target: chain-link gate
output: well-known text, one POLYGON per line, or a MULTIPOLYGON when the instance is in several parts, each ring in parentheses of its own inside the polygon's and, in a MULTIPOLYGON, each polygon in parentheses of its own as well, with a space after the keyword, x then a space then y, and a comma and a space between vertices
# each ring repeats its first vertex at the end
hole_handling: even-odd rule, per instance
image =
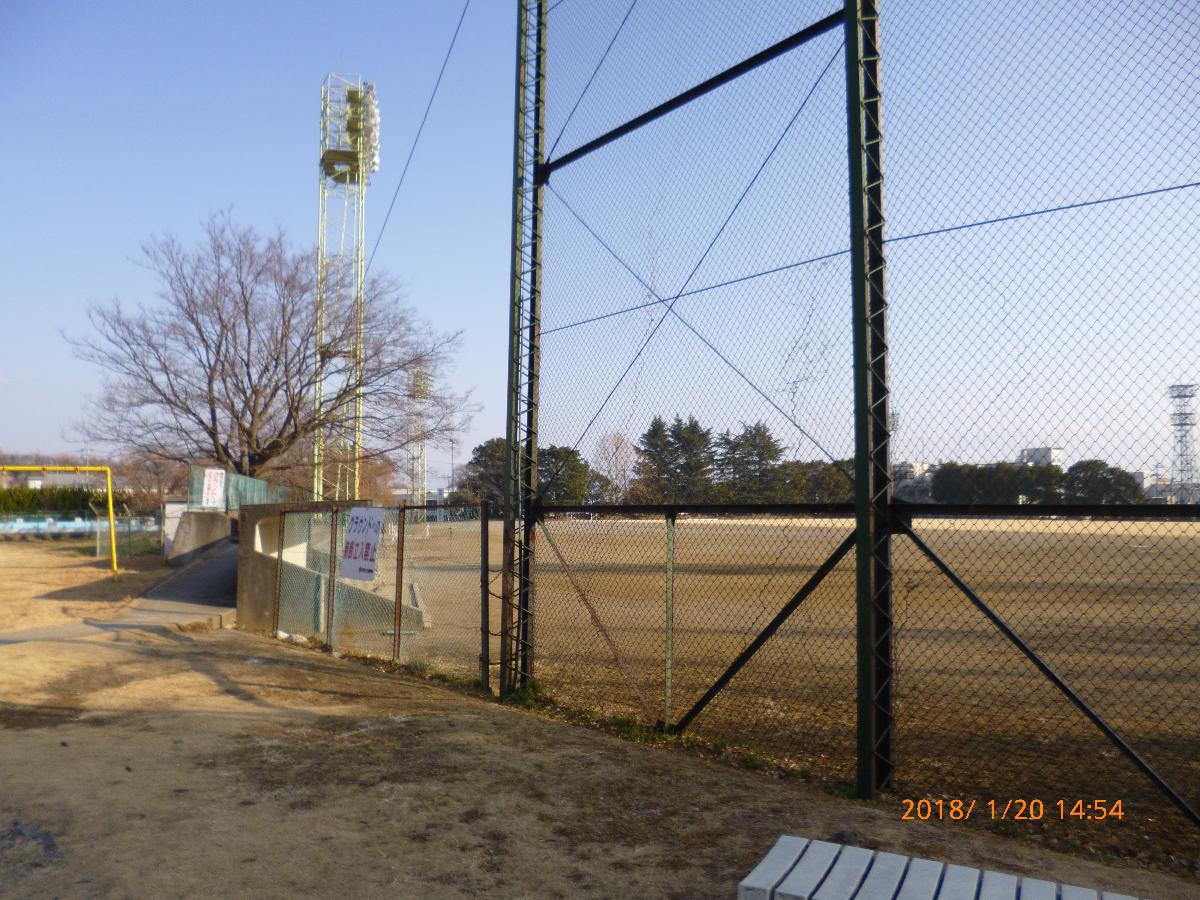
POLYGON ((1200 825, 1200 654, 1200 476, 1193 456, 1200 297, 1200 107, 1195 102, 1194 60, 1200 56, 1200 9, 1181 0, 1153 4, 1009 3, 932 8, 916 0, 673 4, 662 0, 523 0, 519 3, 501 691, 536 680, 556 699, 614 717, 707 733, 833 777, 854 778, 859 792, 1038 799, 1066 825, 1077 820, 1075 800, 1124 799, 1128 840, 1164 841, 1185 821, 1200 825), (575 502, 562 501, 564 466, 574 459, 598 475, 575 502))

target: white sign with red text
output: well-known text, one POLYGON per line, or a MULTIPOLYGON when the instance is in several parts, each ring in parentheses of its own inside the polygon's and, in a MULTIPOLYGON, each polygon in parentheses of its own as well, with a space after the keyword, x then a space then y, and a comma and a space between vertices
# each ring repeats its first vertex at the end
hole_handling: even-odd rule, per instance
POLYGON ((376 558, 383 527, 385 509, 379 508, 353 508, 349 512, 344 534, 342 538, 342 551, 339 572, 340 577, 357 580, 373 581, 376 574, 376 558))
POLYGON ((226 473, 224 469, 209 468, 204 470, 201 504, 202 508, 224 509, 226 505, 226 473))

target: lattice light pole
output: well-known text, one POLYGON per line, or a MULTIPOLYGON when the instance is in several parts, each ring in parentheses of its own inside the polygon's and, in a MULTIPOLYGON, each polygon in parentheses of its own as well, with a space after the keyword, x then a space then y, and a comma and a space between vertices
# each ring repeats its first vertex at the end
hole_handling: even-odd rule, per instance
MULTIPOLYGON (((411 416, 414 439, 408 450, 409 505, 424 507, 428 499, 427 426, 424 407, 431 397, 430 378, 427 372, 418 369, 412 373, 410 380, 410 395, 415 407, 411 416)), ((427 523, 427 511, 422 508, 411 511, 410 523, 427 523)))
POLYGON ((371 174, 379 169, 379 115, 374 84, 331 74, 323 82, 319 179, 320 189, 316 305, 316 338, 319 366, 314 398, 319 419, 332 418, 333 427, 319 426, 313 437, 313 496, 319 500, 325 496, 327 482, 325 451, 328 440, 339 448, 333 481, 336 500, 342 498, 344 470, 350 468, 344 491, 353 499, 359 491, 363 410, 362 392, 365 285, 365 192, 371 174), (344 409, 327 409, 324 399, 329 362, 338 359, 347 360, 344 376, 354 388, 350 429, 346 429, 344 409), (345 335, 344 330, 332 326, 331 315, 344 315, 353 295, 353 330, 348 340, 329 340, 328 334, 345 335))
POLYGON ((1197 486, 1197 474, 1193 440, 1196 417, 1192 403, 1200 390, 1200 384, 1177 384, 1169 386, 1168 395, 1172 402, 1171 420, 1173 432, 1173 449, 1168 497, 1172 503, 1191 503, 1200 492, 1197 486))

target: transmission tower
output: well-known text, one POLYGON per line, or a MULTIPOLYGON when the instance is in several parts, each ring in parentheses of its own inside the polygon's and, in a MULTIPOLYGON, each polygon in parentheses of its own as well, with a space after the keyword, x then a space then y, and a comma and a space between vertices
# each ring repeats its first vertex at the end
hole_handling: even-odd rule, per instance
POLYGON ((322 84, 322 102, 319 176, 320 190, 316 303, 316 344, 319 358, 315 392, 317 419, 332 423, 316 428, 313 447, 313 499, 323 499, 330 485, 336 499, 358 497, 362 450, 365 245, 365 193, 371 174, 379 169, 379 116, 374 84, 330 74, 322 84), (325 392, 331 381, 333 395, 341 398, 336 409, 326 409, 325 392), (326 445, 334 448, 332 478, 327 472, 326 445), (353 386, 352 401, 347 396, 346 385, 353 386), (344 408, 352 402, 352 412, 344 408))
POLYGON ((1177 384, 1169 386, 1168 393, 1173 405, 1171 420, 1174 436, 1169 492, 1170 503, 1191 503, 1198 493, 1196 465, 1193 449, 1193 432, 1196 421, 1196 415, 1193 409, 1193 401, 1200 387, 1195 384, 1177 384))

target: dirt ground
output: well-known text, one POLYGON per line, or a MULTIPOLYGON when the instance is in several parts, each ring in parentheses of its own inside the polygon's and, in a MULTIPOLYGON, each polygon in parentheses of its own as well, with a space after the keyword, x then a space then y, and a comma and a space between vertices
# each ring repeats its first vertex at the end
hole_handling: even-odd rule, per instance
MULTIPOLYGON (((1027 834, 1047 847, 1102 859, 1117 855, 1188 877, 1200 870, 1195 826, 905 538, 897 538, 893 551, 896 677, 892 687, 896 714, 894 800, 937 798, 1010 808, 1009 801, 1034 802, 1042 812, 1034 823, 972 823, 1027 834), (1066 814, 1097 798, 1121 806, 1122 818, 1103 825, 1066 814)), ((849 520, 795 517, 680 518, 675 525, 671 592, 665 590, 666 531, 662 519, 551 518, 548 527, 570 570, 569 577, 541 535, 533 615, 536 674, 545 696, 579 715, 641 722, 678 721, 849 532, 849 520)), ((1195 522, 922 519, 917 530, 1026 642, 1193 807, 1200 803, 1200 663, 1194 649, 1200 630, 1195 574, 1200 570, 1200 532, 1195 522)), ((837 787, 855 779, 856 709, 854 561, 847 557, 689 727, 689 733, 837 787)), ((404 582, 418 588, 433 626, 402 637, 399 659, 469 679, 477 669, 479 649, 478 567, 480 538, 474 523, 451 523, 406 531, 404 582)), ((334 643, 344 650, 391 654, 393 613, 361 618, 344 602, 334 643)), ((395 559, 380 568, 383 595, 394 595, 395 559)), ((311 591, 294 594, 303 621, 314 622, 311 591)), ((490 542, 493 571, 500 565, 500 523, 493 522, 490 542)), ((499 633, 499 602, 492 602, 492 634, 499 633)))
POLYGON ((783 832, 894 850, 1158 898, 1200 897, 1200 885, 1158 873, 1100 865, 993 835, 899 821, 893 808, 836 798, 798 781, 749 772, 676 750, 647 746, 473 697, 448 688, 240 632, 159 633, 124 631, 113 640, 0 644, 0 895, 20 897, 340 896, 451 897, 732 897, 737 883, 783 832))
POLYGON ((95 540, 63 540, 0 541, 0 632, 63 625, 86 618, 103 620, 114 616, 142 592, 169 572, 160 554, 120 559, 121 577, 115 580, 111 577, 108 559, 98 559, 94 554, 95 540))
MULTIPOLYGON (((1005 801, 1038 798, 1050 810, 1095 798, 1121 800, 1126 817, 1103 830, 1087 820, 1048 818, 1035 825, 1040 841, 1102 854, 1121 852, 1169 870, 1194 872, 1200 865, 1195 828, 907 539, 897 538, 893 548, 895 649, 896 773, 897 797, 1005 801)), ((682 519, 676 524, 671 602, 671 667, 665 667, 665 531, 662 521, 558 519, 548 527, 571 569, 571 578, 542 543, 533 607, 537 676, 547 694, 564 706, 647 722, 681 716, 694 703, 849 532, 847 520, 682 519), (605 640, 583 607, 575 588, 581 586, 611 640, 605 640)), ((1195 651, 1200 629, 1196 574, 1200 569, 1200 528, 1194 523, 1028 520, 1016 521, 919 520, 917 531, 1049 665, 1194 807, 1200 802, 1200 660, 1195 651)), ((842 562, 691 726, 691 733, 752 749, 781 764, 839 782, 854 778, 856 729, 854 564, 850 557, 842 562)))

